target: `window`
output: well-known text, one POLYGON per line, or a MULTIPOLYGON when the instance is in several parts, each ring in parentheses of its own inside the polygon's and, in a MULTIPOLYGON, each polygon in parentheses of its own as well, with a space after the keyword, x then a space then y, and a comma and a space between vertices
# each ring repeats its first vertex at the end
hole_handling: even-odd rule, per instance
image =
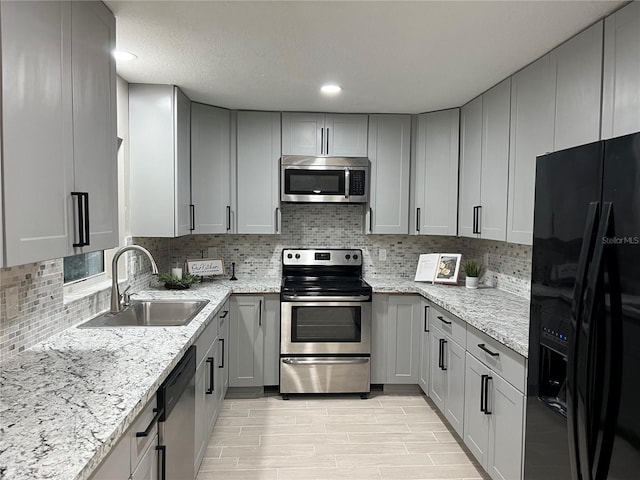
POLYGON ((105 269, 104 251, 98 251, 89 253, 66 257, 63 259, 64 283, 67 284, 78 281, 104 273, 105 269))

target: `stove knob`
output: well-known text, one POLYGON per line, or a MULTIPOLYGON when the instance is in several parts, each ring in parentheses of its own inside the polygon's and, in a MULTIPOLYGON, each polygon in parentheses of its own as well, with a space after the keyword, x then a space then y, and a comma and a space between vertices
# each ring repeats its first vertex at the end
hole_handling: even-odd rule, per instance
POLYGON ((348 254, 347 253, 345 257, 346 259, 347 260, 348 260, 352 257, 348 254))
POLYGON ((288 260, 289 259, 293 258, 293 256, 290 252, 287 256, 288 260))
POLYGON ((356 254, 354 254, 353 257, 354 260, 357 260, 358 259, 358 255, 356 254))
POLYGON ((296 259, 300 259, 300 254, 298 253, 296 253, 295 256, 296 259))

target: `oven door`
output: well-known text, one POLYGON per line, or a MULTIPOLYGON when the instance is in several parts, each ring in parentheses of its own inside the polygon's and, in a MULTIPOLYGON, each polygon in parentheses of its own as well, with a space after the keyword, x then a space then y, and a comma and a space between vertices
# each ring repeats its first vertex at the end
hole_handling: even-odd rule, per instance
POLYGON ((371 302, 327 301, 304 301, 300 302, 281 302, 281 355, 298 354, 331 354, 335 355, 350 354, 370 354, 371 332, 371 302))

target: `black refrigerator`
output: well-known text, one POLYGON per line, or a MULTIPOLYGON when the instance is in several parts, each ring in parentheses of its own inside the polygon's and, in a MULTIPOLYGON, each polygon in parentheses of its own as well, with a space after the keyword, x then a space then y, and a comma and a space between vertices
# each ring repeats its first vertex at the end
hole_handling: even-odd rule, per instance
POLYGON ((532 267, 528 381, 525 442, 524 480, 640 480, 640 133, 551 153, 537 158, 532 267))

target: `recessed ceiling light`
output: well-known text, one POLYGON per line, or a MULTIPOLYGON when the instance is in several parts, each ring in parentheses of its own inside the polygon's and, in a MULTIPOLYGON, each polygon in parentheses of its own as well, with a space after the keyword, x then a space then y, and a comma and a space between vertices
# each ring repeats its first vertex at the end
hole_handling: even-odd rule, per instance
POLYGON ((340 93, 342 89, 340 86, 333 84, 326 84, 321 87, 321 92, 327 94, 335 94, 340 93))
POLYGON ((131 61, 137 58, 137 55, 134 54, 130 52, 118 50, 114 50, 113 54, 114 58, 118 61, 131 61))

